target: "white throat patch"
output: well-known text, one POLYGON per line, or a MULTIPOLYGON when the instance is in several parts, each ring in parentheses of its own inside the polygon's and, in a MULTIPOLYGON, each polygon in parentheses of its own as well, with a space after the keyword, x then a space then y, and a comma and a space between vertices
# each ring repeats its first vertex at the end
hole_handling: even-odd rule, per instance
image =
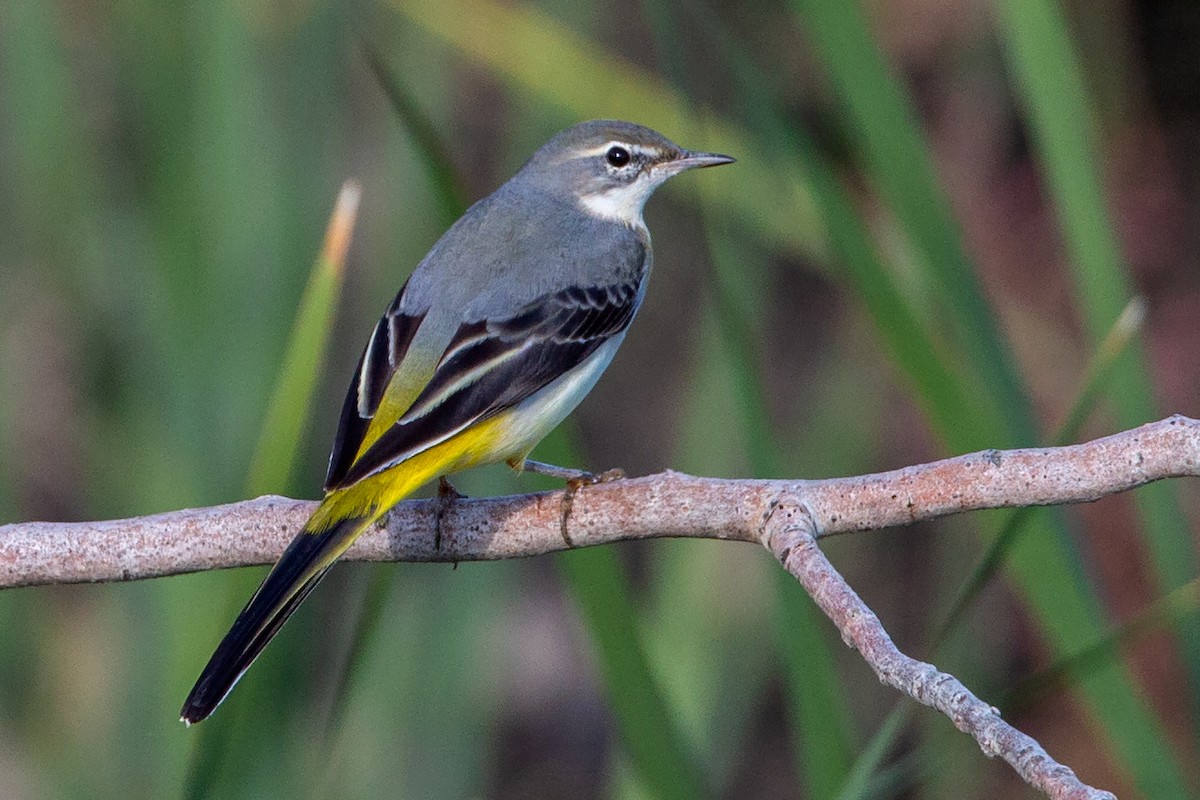
POLYGON ((579 204, 586 212, 599 218, 624 224, 630 227, 637 227, 644 224, 642 219, 644 206, 651 192, 645 181, 636 181, 631 184, 580 197, 579 204))

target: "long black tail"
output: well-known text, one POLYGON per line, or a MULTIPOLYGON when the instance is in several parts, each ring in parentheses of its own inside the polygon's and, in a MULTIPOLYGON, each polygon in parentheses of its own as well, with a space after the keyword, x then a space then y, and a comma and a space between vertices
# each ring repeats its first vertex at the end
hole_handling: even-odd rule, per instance
POLYGON ((183 722, 189 725, 207 718, 223 700, 284 623, 315 587, 337 558, 370 522, 370 518, 353 518, 340 521, 328 530, 317 533, 301 532, 291 543, 240 614, 210 659, 183 705, 181 716, 183 722))

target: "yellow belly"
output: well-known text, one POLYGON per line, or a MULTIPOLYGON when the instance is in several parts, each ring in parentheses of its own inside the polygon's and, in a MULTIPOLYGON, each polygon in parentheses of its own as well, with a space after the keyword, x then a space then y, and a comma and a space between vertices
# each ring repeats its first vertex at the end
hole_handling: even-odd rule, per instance
POLYGON ((494 463, 508 456, 495 457, 495 453, 504 448, 499 438, 504 421, 498 416, 473 426, 443 442, 419 453, 399 464, 382 472, 371 475, 348 487, 329 493, 305 527, 309 532, 321 532, 340 520, 354 516, 377 518, 433 478, 486 463, 494 463))

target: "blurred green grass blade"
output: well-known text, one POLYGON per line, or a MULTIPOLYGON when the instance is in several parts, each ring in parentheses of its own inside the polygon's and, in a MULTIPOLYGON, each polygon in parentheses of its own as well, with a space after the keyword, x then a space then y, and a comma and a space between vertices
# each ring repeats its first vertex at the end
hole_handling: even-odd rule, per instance
POLYGON ((997 6, 1003 44, 1016 81, 1016 88, 1028 114, 1030 129, 1059 215, 1065 242, 1071 253, 1081 311, 1089 332, 1098 340, 1134 290, 1107 212, 1098 151, 1101 134, 1090 94, 1062 9, 1052 0, 1001 0, 997 6))
POLYGON ((766 302, 764 285, 766 269, 750 247, 744 247, 735 242, 716 216, 706 212, 704 224, 712 268, 712 302, 728 358, 731 382, 735 392, 739 421, 745 433, 747 454, 754 478, 778 478, 788 474, 784 456, 772 429, 762 368, 761 335, 753 326, 766 302))
MULTIPOLYGON (((890 75, 870 38, 858 3, 828 4, 813 0, 793 0, 809 27, 860 143, 872 180, 878 185, 931 272, 931 283, 947 295, 946 312, 951 315, 978 375, 977 382, 998 398, 1000 414, 966 429, 937 425, 953 451, 982 447, 981 434, 991 447, 1033 442, 1032 416, 990 313, 984 304, 934 179, 930 161, 904 93, 890 75)), ((1032 516, 1037 529, 1011 549, 1010 572, 1029 600, 1055 650, 1069 650, 1096 633, 1099 606, 1093 590, 1081 580, 1082 562, 1065 533, 1061 512, 1047 511, 1032 516)), ((1103 723, 1110 743, 1143 787, 1176 797, 1184 793, 1184 784, 1176 762, 1163 754, 1171 752, 1161 725, 1137 692, 1121 664, 1113 664, 1090 675, 1082 685, 1090 700, 1090 708, 1103 723)), ((974 410, 986 409, 992 403, 977 396, 974 410)))
POLYGON ((506 730, 496 706, 510 698, 495 691, 497 676, 489 657, 494 655, 495 616, 479 609, 508 613, 515 588, 511 580, 515 563, 452 566, 444 565, 346 565, 332 578, 350 578, 349 587, 369 590, 373 580, 361 580, 349 573, 364 572, 364 576, 390 572, 396 579, 380 612, 380 622, 353 673, 353 684, 332 737, 322 737, 320 711, 309 736, 294 742, 310 765, 313 779, 292 797, 329 798, 456 798, 489 796, 485 789, 496 765, 496 729, 506 730))
POLYGON ((334 316, 343 284, 345 259, 352 235, 362 188, 355 182, 349 180, 341 188, 327 230, 323 248, 312 269, 300 303, 250 467, 246 484, 249 497, 281 490, 287 483, 294 468, 304 423, 310 416, 313 398, 322 373, 321 366, 327 349, 334 316))
MULTIPOLYGON (((615 547, 579 549, 556 555, 555 562, 566 589, 576 605, 598 660, 600 673, 619 727, 621 741, 644 791, 657 798, 708 797, 710 793, 694 754, 690 750, 675 710, 668 702, 651 667, 641 636, 640 618, 626 572, 619 561, 615 547)), ((576 464, 579 451, 569 420, 537 446, 533 457, 555 464, 576 464)))
MULTIPOLYGON (((776 598, 765 615, 748 608, 767 606, 767 597, 740 590, 738 603, 726 599, 716 583, 696 584, 706 569, 714 569, 732 582, 757 579, 738 569, 738 561, 715 553, 688 551, 689 558, 675 548, 660 547, 655 587, 660 591, 648 629, 657 637, 649 648, 657 669, 678 708, 696 710, 688 727, 714 787, 720 787, 736 769, 764 690, 764 681, 755 681, 755 668, 776 660, 779 648, 785 651, 784 660, 797 670, 814 661, 803 686, 788 685, 793 701, 811 685, 819 687, 803 699, 827 700, 826 705, 802 705, 806 715, 793 714, 790 720, 810 723, 793 739, 815 743, 815 747, 792 746, 802 775, 811 787, 850 759, 850 742, 830 720, 848 722, 848 712, 821 623, 810 601, 793 581, 778 582, 779 572, 768 564, 759 568, 774 573, 776 598), (772 638, 762 623, 767 614, 777 623, 772 638), (742 620, 733 634, 726 619, 736 613, 742 620), (698 614, 700 618, 680 622, 680 614, 698 614), (789 620, 781 622, 787 608, 793 610, 789 620), (710 631, 710 636, 696 635, 696 628, 710 631), (825 756, 840 749, 842 758, 825 756), (683 598, 689 608, 678 607, 683 598)), ((761 336, 749 322, 761 318, 767 271, 760 256, 740 259, 737 281, 720 281, 723 314, 705 314, 700 327, 700 350, 692 356, 692 395, 712 400, 716 383, 727 383, 736 395, 746 452, 755 476, 781 476, 782 464, 767 415, 755 343, 761 336), (706 355, 708 343, 727 352, 727 356, 706 355)), ((644 0, 641 5, 653 32, 656 52, 668 79, 684 93, 692 83, 679 26, 678 7, 660 0, 644 0)), ((719 450, 702 403, 691 402, 681 420, 688 430, 678 436, 678 448, 687 451, 689 440, 705 443, 684 455, 684 460, 719 450)), ((722 264, 737 263, 728 257, 728 236, 709 236, 709 251, 722 247, 722 264)), ((703 229, 713 231, 711 214, 706 212, 703 229)))
MULTIPOLYGON (((862 302, 894 364, 910 380, 913 398, 944 441, 949 443, 977 429, 993 427, 996 423, 970 401, 971 393, 964 371, 956 366, 943 344, 878 256, 872 238, 834 167, 805 132, 782 121, 777 110, 782 104, 759 79, 759 72, 732 39, 721 30, 709 31, 732 77, 736 80, 743 113, 773 146, 762 154, 799 163, 801 173, 809 178, 817 218, 825 228, 830 254, 839 269, 838 277, 848 278, 856 298, 862 302)), ((710 218, 720 215, 720 209, 710 205, 710 218)))
MULTIPOLYGON (((1100 629, 1098 603, 1094 590, 1086 583, 1080 558, 1065 535, 1061 509, 1040 509, 1030 515, 1027 535, 1018 537, 1010 552, 1010 574, 1029 601, 1053 653, 1070 652, 1094 638, 1100 629)), ((1079 687, 1088 701, 1087 709, 1098 720, 1115 763, 1132 774, 1147 796, 1169 798, 1188 795, 1164 727, 1149 705, 1122 661, 1114 661, 1081 678, 1079 687)))
MULTIPOLYGON (((697 109, 653 75, 607 53, 593 42, 527 3, 508 5, 494 0, 445 0, 436 4, 414 0, 389 0, 390 5, 424 30, 491 68, 510 84, 565 112, 563 122, 598 117, 632 119, 678 137, 685 131, 690 141, 703 142, 705 149, 737 155, 758 152, 762 144, 720 116, 697 109)), ((749 158, 721 178, 695 177, 687 192, 700 194, 748 229, 790 251, 812 256, 822 254, 825 249, 805 177, 793 164, 783 166, 749 158)), ((668 184, 665 190, 674 193, 683 189, 668 184)))
POLYGON ((1113 375, 1127 351, 1136 345, 1136 338, 1142 331, 1147 311, 1145 299, 1138 296, 1130 299, 1097 347, 1085 373, 1083 387, 1050 442, 1053 446, 1069 444, 1078 438, 1084 423, 1111 382, 1113 375))
POLYGON ((851 716, 845 691, 847 685, 838 671, 830 644, 828 620, 818 611, 812 600, 788 573, 776 569, 777 593, 775 615, 779 642, 787 684, 787 697, 796 739, 793 746, 798 762, 799 774, 807 790, 807 796, 820 800, 835 798, 850 773, 854 758, 855 743, 851 728, 851 716))
MULTIPOLYGON (((315 261, 298 308, 248 474, 245 487, 250 497, 283 490, 293 472, 304 422, 308 419, 319 378, 345 273, 345 260, 354 228, 361 191, 357 183, 349 181, 342 186, 330 219, 321 251, 315 261)), ((240 697, 230 697, 220 713, 195 730, 183 796, 189 800, 220 796, 230 776, 227 755, 236 742, 256 739, 249 732, 278 722, 273 718, 250 717, 246 709, 268 703, 269 695, 286 694, 287 683, 279 681, 264 668, 256 672, 262 680, 243 686, 240 697)), ((224 582, 229 617, 235 614, 262 578, 262 569, 232 572, 224 582)))
MULTIPOLYGON (((1095 352, 1087 368, 1083 385, 1060 427, 1047 444, 1060 447, 1074 441, 1102 393, 1119 359, 1141 331, 1145 316, 1145 302, 1141 297, 1130 300, 1095 352)), ((1012 546, 1024 531, 1031 516, 1041 510, 1035 507, 1023 507, 1010 514, 954 600, 947 615, 932 639, 935 648, 939 647, 958 625, 979 594, 1005 564, 1012 546)))
POLYGON ((445 147, 434 123, 408 91, 364 32, 360 30, 360 43, 365 58, 376 80, 387 97, 391 106, 414 140, 417 148, 424 156, 424 164, 431 174, 444 227, 449 227, 470 205, 466 192, 457 175, 453 160, 445 147))
POLYGON ((873 788, 884 767, 886 758, 903 729, 916 706, 904 699, 895 705, 873 735, 854 762, 836 796, 837 800, 867 800, 874 797, 873 788))
POLYGON ((225 767, 225 758, 229 742, 236 728, 237 719, 240 715, 241 703, 221 710, 223 713, 206 720, 206 727, 196 732, 188 759, 181 797, 185 800, 199 800, 221 796, 225 767))
POLYGON ((746 760, 746 747, 763 712, 764 693, 777 671, 778 658, 767 618, 771 613, 769 576, 773 567, 752 549, 679 542, 655 542, 644 560, 651 563, 651 582, 637 595, 643 621, 641 641, 668 708, 688 747, 688 752, 703 765, 705 782, 717 797, 726 795, 742 773, 746 760))
POLYGON ((589 631, 612 706, 620 725, 622 740, 639 777, 653 797, 686 800, 708 797, 710 792, 703 782, 700 766, 692 757, 660 690, 651 676, 649 664, 634 621, 640 616, 626 588, 627 580, 613 547, 583 549, 562 554, 556 558, 556 563, 589 631))
POLYGON ((27 2, 7 4, 0 22, 0 95, 10 109, 20 109, 20 113, 6 114, 0 132, 7 177, 19 187, 21 202, 11 207, 16 216, 5 221, 5 239, 20 241, 39 255, 58 254, 64 266, 77 267, 90 262, 79 253, 68 250, 84 243, 63 237, 77 233, 79 226, 64 226, 48 218, 55 214, 59 220, 79 220, 88 216, 88 197, 96 170, 83 149, 86 138, 76 135, 79 121, 67 45, 59 38, 65 35, 59 9, 50 3, 27 2))
MULTIPOLYGON (((775 616, 777 639, 785 667, 799 774, 812 798, 833 798, 849 773, 854 746, 849 706, 830 645, 827 621, 818 613, 812 601, 792 577, 777 569, 775 616)), ((713 215, 708 213, 705 226, 715 275, 715 304, 731 368, 739 418, 745 433, 748 455, 754 477, 779 477, 785 473, 785 460, 771 429, 760 365, 762 361, 750 321, 763 298, 753 296, 734 299, 750 291, 747 278, 754 264, 746 249, 735 246, 713 215)))
POLYGON ((348 644, 341 656, 339 676, 332 681, 333 695, 328 713, 322 725, 318 749, 329 749, 333 747, 338 732, 341 728, 346 710, 349 705, 355 676, 361 674, 366 668, 366 659, 377 637, 384 618, 383 613, 389 602, 393 584, 394 572, 389 565, 375 564, 362 571, 367 573, 365 580, 359 581, 362 594, 356 608, 347 610, 348 622, 352 627, 348 644))
POLYGON ((1021 682, 1009 692, 1003 703, 1006 709, 1019 710, 1028 706, 1042 696, 1076 682, 1096 668, 1119 658, 1122 651, 1131 644, 1156 630, 1176 625, 1180 620, 1200 613, 1200 578, 1196 578, 1157 600, 1135 616, 1119 625, 1099 640, 1021 682))
POLYGON ((832 251, 853 286, 856 296, 865 306, 891 359, 912 384, 913 397, 943 441, 951 448, 971 442, 964 450, 982 446, 987 431, 999 427, 994 412, 971 401, 974 395, 962 372, 948 355, 946 349, 925 325, 876 254, 871 239, 844 187, 828 162, 824 160, 809 141, 797 134, 795 152, 811 175, 822 218, 827 225, 832 251))
MULTIPOLYGON (((755 548, 729 548, 716 543, 663 542, 651 544, 652 583, 645 589, 643 641, 656 676, 694 751, 706 770, 708 783, 718 797, 729 793, 743 770, 765 702, 773 702, 776 695, 763 693, 778 674, 780 659, 774 630, 773 573, 778 569, 755 548)), ((745 435, 737 416, 733 372, 712 305, 701 292, 691 307, 699 312, 677 354, 685 366, 678 407, 664 422, 672 431, 671 443, 662 461, 698 474, 747 471, 745 435)))
MULTIPOLYGON (((1055 0, 1002 0, 998 5, 1003 41, 1018 91, 1027 110, 1032 137, 1046 173, 1074 271, 1078 304, 1088 331, 1097 341, 1132 292, 1131 280, 1107 211, 1101 173, 1099 120, 1063 11, 1055 0)), ((1135 497, 1161 588, 1168 591, 1189 581, 1197 572, 1195 547, 1173 483, 1164 482, 1141 489, 1135 497)), ((1143 349, 1134 346, 1114 369, 1108 396, 1116 409, 1118 426, 1128 428, 1148 422, 1158 414, 1150 390, 1150 376, 1143 349)), ((1200 726, 1200 618, 1181 619, 1177 634, 1189 677, 1193 723, 1200 726)))
POLYGON ((689 71, 683 38, 678 35, 679 21, 677 5, 661 0, 643 0, 638 4, 652 33, 655 46, 655 54, 660 64, 660 70, 678 92, 688 95, 688 85, 689 71))
POLYGON ((917 124, 915 110, 900 83, 892 75, 873 39, 858 0, 836 3, 819 0, 792 0, 804 31, 808 33, 829 76, 847 122, 846 129, 854 139, 865 164, 866 173, 895 214, 918 257, 927 284, 939 288, 943 301, 937 308, 953 320, 952 331, 960 337, 973 368, 999 406, 999 418, 1009 442, 1028 443, 1034 441, 1035 428, 1028 400, 1013 365, 1013 360, 962 247, 959 231, 937 182, 926 142, 917 124))

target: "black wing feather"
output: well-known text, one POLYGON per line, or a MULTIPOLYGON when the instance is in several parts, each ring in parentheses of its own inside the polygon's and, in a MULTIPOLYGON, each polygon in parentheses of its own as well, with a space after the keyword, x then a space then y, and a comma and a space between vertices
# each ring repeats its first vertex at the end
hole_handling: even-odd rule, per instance
POLYGON ((397 462, 413 449, 444 438, 472 424, 522 402, 587 359, 601 344, 628 327, 638 307, 638 287, 632 283, 613 286, 566 289, 533 301, 510 318, 463 323, 448 347, 432 378, 408 411, 344 472, 336 488, 347 486, 397 462), (478 379, 454 391, 431 406, 427 401, 444 394, 467 374, 491 363, 478 379))
POLYGON ((385 314, 378 322, 360 358, 343 404, 337 432, 331 453, 324 487, 326 491, 342 483, 360 448, 371 421, 399 364, 403 359, 426 314, 413 315, 402 313, 399 309, 407 285, 407 281, 385 314))

